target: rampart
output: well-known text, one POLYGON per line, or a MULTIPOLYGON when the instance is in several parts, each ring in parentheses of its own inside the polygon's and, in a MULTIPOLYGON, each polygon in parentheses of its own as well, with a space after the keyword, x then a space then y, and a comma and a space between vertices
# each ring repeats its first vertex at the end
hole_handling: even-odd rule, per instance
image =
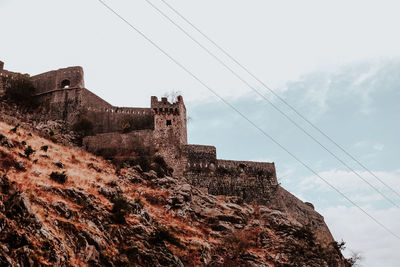
POLYGON ((219 159, 207 161, 200 157, 187 159, 184 175, 189 181, 192 184, 205 189, 211 194, 218 195, 239 196, 244 202, 250 202, 256 200, 261 203, 266 203, 273 194, 278 185, 274 163, 269 163, 245 161, 219 160, 219 159))

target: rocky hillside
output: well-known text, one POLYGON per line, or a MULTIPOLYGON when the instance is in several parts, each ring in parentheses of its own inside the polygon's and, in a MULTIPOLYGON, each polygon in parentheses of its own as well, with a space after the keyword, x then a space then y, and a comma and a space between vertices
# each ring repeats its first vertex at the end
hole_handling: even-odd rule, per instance
MULTIPOLYGON (((259 205, 242 204, 234 197, 212 196, 188 184, 182 179, 160 175, 154 171, 143 172, 140 166, 117 168, 108 161, 71 146, 65 146, 38 136, 31 131, 0 122, 0 266, 351 266, 340 252, 341 245, 318 238, 318 230, 285 212, 259 205)), ((157 161, 153 164, 155 171, 164 166, 157 161)))

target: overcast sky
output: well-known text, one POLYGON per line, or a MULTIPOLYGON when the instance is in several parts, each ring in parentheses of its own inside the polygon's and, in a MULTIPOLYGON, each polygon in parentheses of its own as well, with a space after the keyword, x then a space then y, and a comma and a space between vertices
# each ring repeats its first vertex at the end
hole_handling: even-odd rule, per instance
MULTIPOLYGON (((167 0, 171 4, 224 48, 319 127, 324 130, 391 187, 400 192, 400 125, 400 37, 398 33, 400 1, 309 1, 249 1, 229 0, 211 1, 167 0)), ((364 257, 363 266, 398 266, 400 259, 400 241, 383 230, 252 127, 188 75, 102 6, 98 1, 58 0, 0 0, 0 23, 2 30, 0 42, 0 60, 4 61, 6 69, 34 74, 69 66, 79 65, 84 67, 86 87, 114 105, 149 107, 151 94, 161 96, 168 92, 179 91, 183 95, 191 121, 189 125, 189 142, 216 145, 219 158, 274 161, 277 167, 278 178, 284 187, 305 201, 311 201, 325 218, 336 239, 347 241, 347 255, 358 250, 364 257)), ((145 1, 107 0, 108 4, 157 43, 266 131, 398 235, 400 235, 399 211, 297 129, 235 77, 155 11, 145 1)), ((324 139, 319 139, 361 175, 399 204, 400 199, 376 181, 356 164, 324 139)), ((280 107, 289 112, 279 101, 248 76, 243 75, 249 82, 280 107)), ((191 30, 159 0, 150 0, 188 30, 191 30)), ((289 115, 314 135, 321 137, 290 112, 289 115)), ((210 46, 204 39, 200 39, 204 45, 210 46)), ((196 38, 202 37, 191 31, 196 38)), ((230 65, 226 57, 221 57, 230 65)))

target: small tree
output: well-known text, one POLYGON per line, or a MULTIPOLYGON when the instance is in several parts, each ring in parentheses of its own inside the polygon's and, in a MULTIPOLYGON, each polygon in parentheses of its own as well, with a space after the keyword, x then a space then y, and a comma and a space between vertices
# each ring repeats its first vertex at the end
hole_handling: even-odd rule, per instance
POLYGON ((73 130, 84 136, 90 135, 92 133, 93 129, 93 124, 89 119, 85 118, 81 118, 72 126, 73 130))
POLYGON ((35 89, 30 79, 29 75, 23 74, 16 74, 3 79, 6 93, 6 97, 10 100, 15 102, 15 103, 27 106, 34 106, 35 102, 33 96, 35 89))
POLYGON ((164 97, 167 97, 169 102, 173 103, 177 101, 179 95, 181 95, 181 92, 179 91, 172 91, 164 93, 164 97))

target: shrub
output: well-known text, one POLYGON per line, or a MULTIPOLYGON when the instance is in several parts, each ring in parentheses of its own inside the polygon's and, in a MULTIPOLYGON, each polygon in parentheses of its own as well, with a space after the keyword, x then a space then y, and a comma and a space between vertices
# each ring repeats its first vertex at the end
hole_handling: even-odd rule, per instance
POLYGON ((17 125, 9 131, 12 133, 16 133, 20 125, 21 124, 17 124, 17 125))
POLYGON ((169 167, 162 156, 158 155, 157 155, 153 158, 153 162, 155 163, 152 168, 157 174, 157 176, 161 178, 167 175, 171 176, 173 172, 173 169, 169 167))
POLYGON ((26 170, 23 165, 18 162, 12 154, 2 151, 0 151, 0 168, 7 172, 13 167, 18 171, 26 171, 26 170))
POLYGON ((132 127, 131 126, 130 122, 127 122, 123 123, 122 127, 122 131, 123 133, 127 133, 130 132, 132 127))
POLYGON ((55 166, 62 169, 63 167, 64 169, 64 164, 63 166, 62 162, 57 162, 53 164, 55 165, 55 166))
POLYGON ((45 152, 49 151, 48 150, 48 146, 46 145, 45 145, 40 148, 40 149, 45 152))
POLYGON ((81 162, 76 158, 76 156, 72 154, 71 156, 71 160, 69 161, 73 164, 77 164, 81 162))
POLYGON ((92 133, 93 129, 93 124, 89 119, 85 118, 80 118, 72 127, 73 130, 84 136, 90 135, 92 133))
POLYGON ((335 250, 339 253, 347 247, 345 247, 345 243, 343 240, 340 242, 335 241, 331 243, 331 244, 335 250))
POLYGON ((114 204, 111 212, 113 213, 113 218, 114 222, 119 223, 117 224, 122 224, 126 222, 125 217, 126 215, 130 213, 132 209, 130 204, 126 198, 122 195, 119 195, 112 200, 113 204, 114 204))
POLYGON ((309 243, 313 243, 314 241, 314 235, 311 230, 310 226, 306 225, 295 230, 295 231, 293 234, 294 237, 300 239, 300 240, 304 240, 308 242, 309 243))
POLYGON ((34 153, 36 151, 34 150, 33 150, 31 146, 28 146, 24 151, 24 153, 27 159, 28 158, 29 160, 30 155, 34 153))
POLYGON ((251 245, 251 241, 248 235, 243 231, 236 231, 227 235, 223 240, 223 246, 227 249, 232 253, 233 258, 235 258, 244 253, 251 245))
POLYGON ((166 204, 168 204, 167 203, 164 196, 160 195, 157 195, 148 193, 144 193, 143 195, 148 202, 153 205, 157 205, 162 206, 166 204))
POLYGON ((151 234, 150 239, 150 243, 155 244, 162 243, 160 242, 166 241, 176 246, 180 247, 181 245, 180 239, 176 237, 173 233, 171 233, 169 229, 164 226, 159 226, 161 227, 156 227, 155 229, 151 234))
POLYGON ((50 174, 50 178, 55 181, 61 184, 64 184, 67 180, 68 177, 65 171, 61 172, 53 172, 50 174))
POLYGON ((7 100, 8 99, 15 102, 15 103, 27 106, 35 106, 36 104, 34 100, 33 95, 35 89, 30 79, 29 75, 18 74, 11 77, 6 77, 4 81, 6 93, 7 100))

